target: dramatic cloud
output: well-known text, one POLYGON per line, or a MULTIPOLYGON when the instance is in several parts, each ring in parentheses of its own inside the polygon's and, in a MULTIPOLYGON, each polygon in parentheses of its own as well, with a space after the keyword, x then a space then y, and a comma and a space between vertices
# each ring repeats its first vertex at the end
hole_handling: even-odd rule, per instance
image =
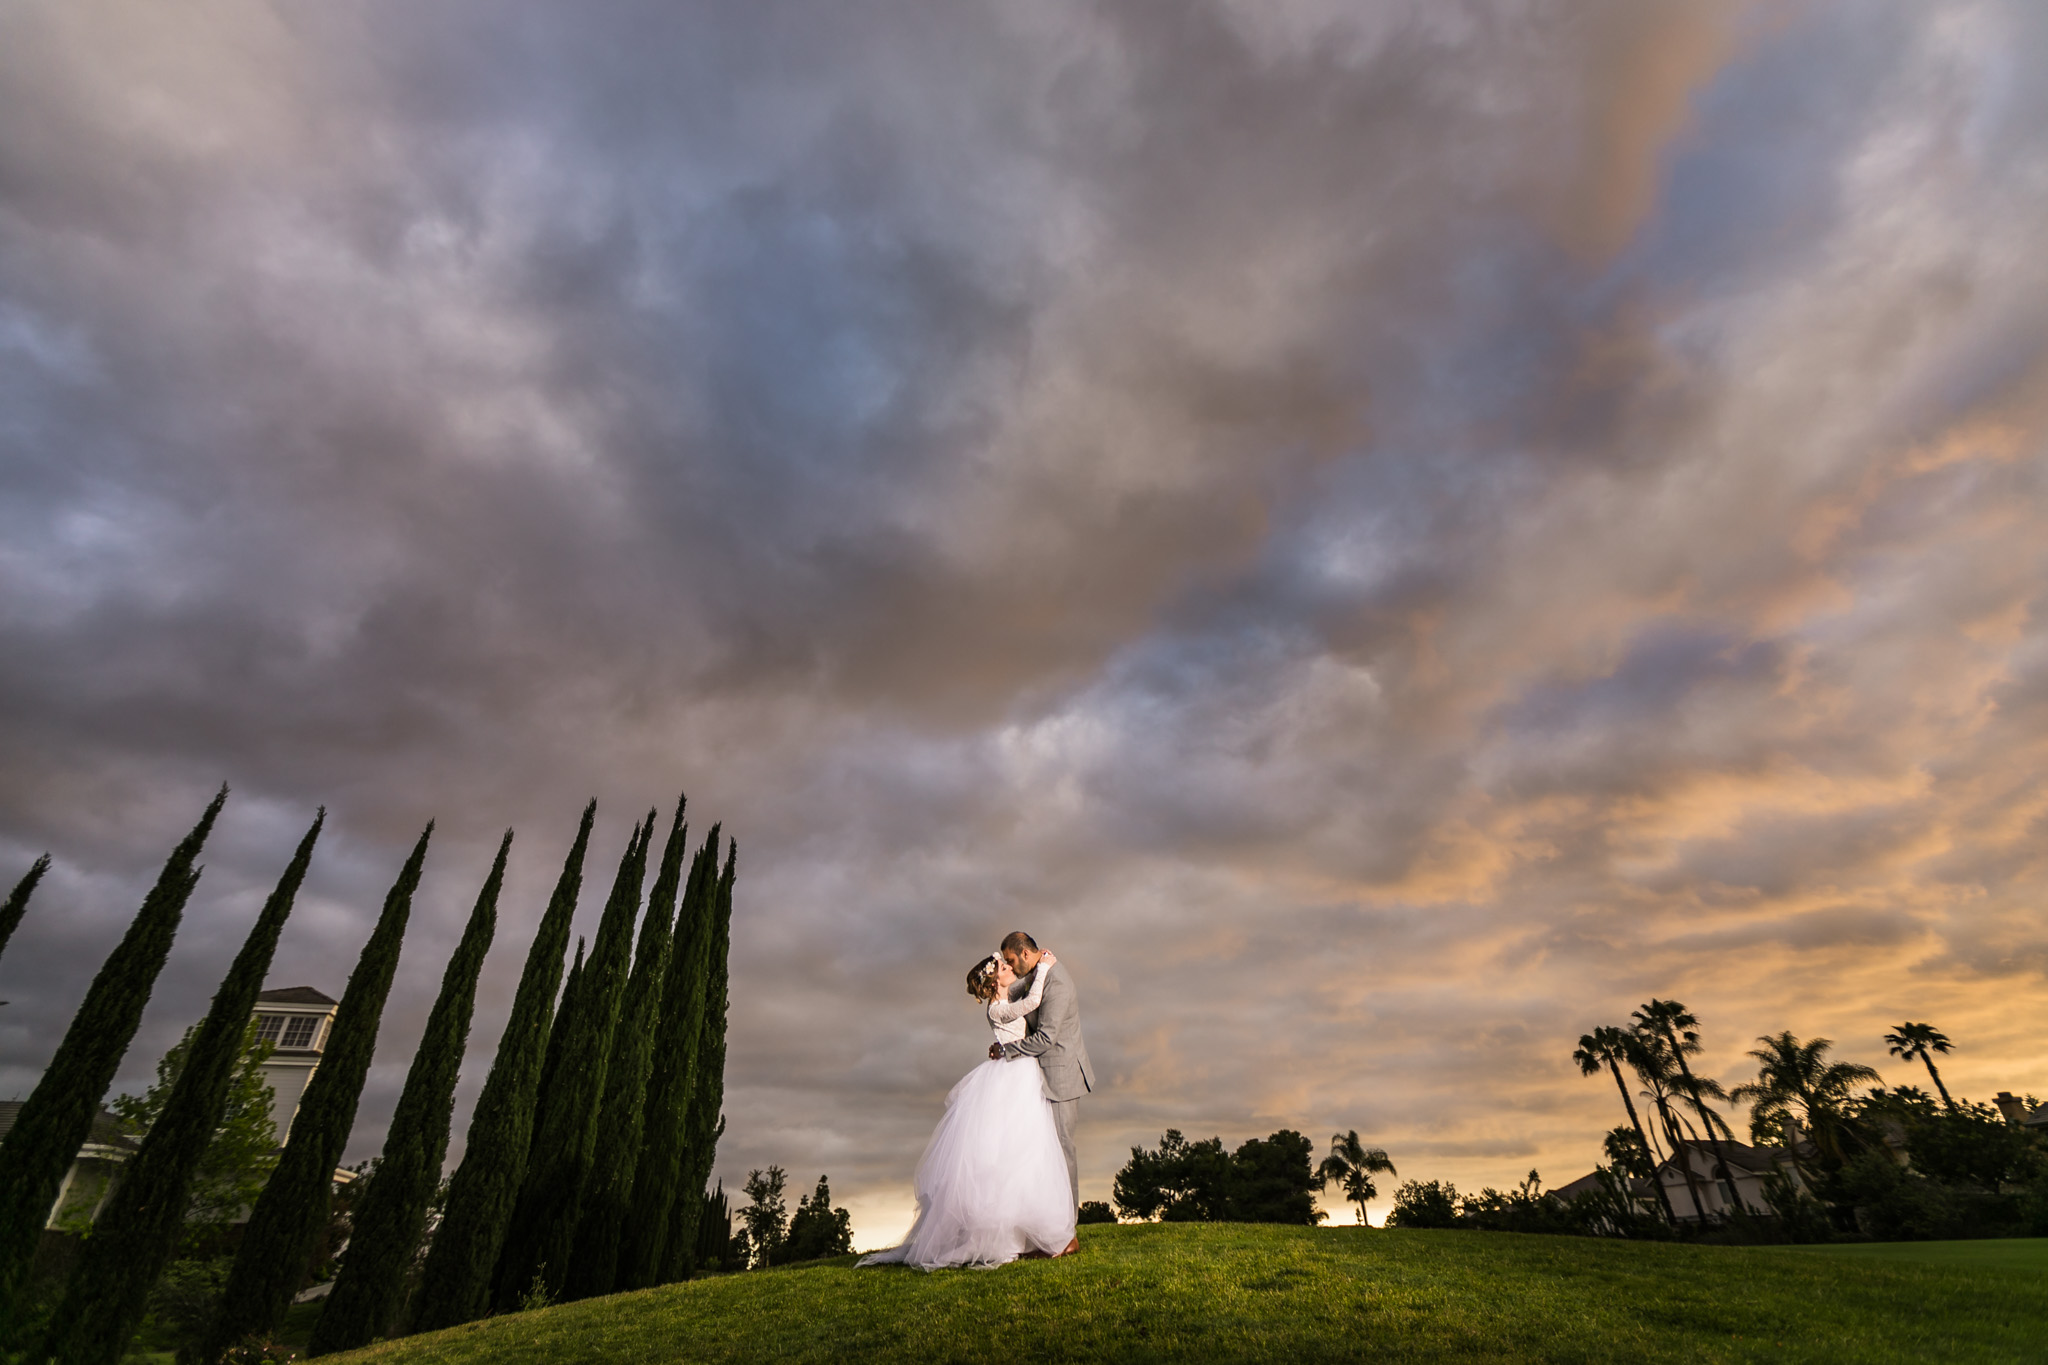
POLYGON ((585 797, 603 814, 586 923, 634 818, 680 791, 741 843, 725 1182, 768 1162, 831 1177, 870 1244, 907 1224, 908 1174, 945 1092, 984 1042, 961 974, 1005 929, 1028 926, 1073 964, 1105 1086, 1082 1117, 1084 1194, 1167 1125, 1226 1137, 1360 1128, 1409 1174, 1477 1183, 1579 1175, 1618 1114, 1568 1061, 1576 1036, 1654 995, 1681 997, 1706 1020, 1709 1070, 1742 1079, 1748 1039, 1787 1027, 1878 1063, 1886 1025, 1932 1018, 1961 1042, 1950 1072, 1964 1093, 2048 1087, 2030 1024, 2048 1000, 2048 283, 2048 20, 2027 4, 1232 2, 279 5, 21 5, 0 27, 0 880, 47 847, 57 865, 0 969, 0 1092, 25 1091, 159 860, 224 777, 236 791, 124 1084, 192 1020, 316 804, 330 830, 273 980, 336 990, 417 827, 440 824, 351 1158, 374 1154, 439 973, 502 828, 519 835, 457 1119, 481 1083, 529 934, 585 797))

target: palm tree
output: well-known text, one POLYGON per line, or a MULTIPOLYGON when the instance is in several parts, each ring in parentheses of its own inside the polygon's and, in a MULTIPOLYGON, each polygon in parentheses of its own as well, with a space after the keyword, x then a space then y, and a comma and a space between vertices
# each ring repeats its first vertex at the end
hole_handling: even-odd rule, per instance
MULTIPOLYGON (((1572 1056, 1585 1076, 1596 1074, 1604 1067, 1610 1072, 1621 1093, 1630 1122, 1642 1143, 1644 1154, 1653 1154, 1655 1150, 1637 1112, 1619 1066, 1628 1057, 1635 1040, 1626 1030, 1612 1026, 1601 1026, 1582 1036, 1572 1056)), ((1654 1172, 1654 1155, 1649 1179, 1668 1222, 1676 1223, 1675 1213, 1671 1206, 1668 1193, 1654 1172)))
POLYGON ((1932 1060, 1931 1052, 1949 1053, 1953 1045, 1943 1032, 1926 1023, 1905 1022, 1884 1036, 1891 1054, 1909 1061, 1916 1057, 1924 1063, 1947 1108, 1953 1110, 1955 1106, 1932 1060))
POLYGON ((1719 1175, 1727 1193, 1731 1213, 1745 1210, 1720 1141, 1722 1133, 1733 1134, 1722 1117, 1705 1106, 1706 1097, 1726 1101, 1728 1095, 1715 1080, 1693 1076, 1685 1058, 1700 1051, 1697 1018, 1679 1002, 1654 998, 1632 1014, 1638 1030, 1662 1037, 1679 1069, 1683 1089, 1698 1114, 1715 1157, 1719 1175))
POLYGON ((1356 1130, 1333 1136, 1330 1153, 1317 1168, 1318 1183, 1325 1186, 1334 1181, 1340 1183, 1347 1200, 1359 1206, 1359 1226, 1370 1226, 1367 1219, 1367 1203, 1378 1195, 1372 1177, 1375 1173, 1398 1174, 1387 1153, 1381 1148, 1364 1146, 1356 1130))
MULTIPOLYGON (((1756 1137, 1773 1130, 1782 1132, 1788 1119, 1803 1121, 1820 1153, 1837 1168, 1847 1158, 1841 1142, 1847 1130, 1845 1109, 1855 1086, 1878 1083, 1881 1078, 1871 1066, 1827 1059, 1833 1042, 1823 1037, 1801 1043, 1790 1031, 1758 1037, 1759 1047, 1746 1054, 1759 1063, 1758 1080, 1737 1086, 1730 1095, 1735 1101, 1752 1104, 1751 1132, 1756 1137)), ((1795 1167, 1806 1176, 1795 1142, 1785 1143, 1795 1167)))
POLYGON ((1696 1217, 1703 1226, 1707 1219, 1699 1195, 1697 1176, 1693 1169, 1689 1136, 1682 1117, 1673 1110, 1672 1101, 1680 1092, 1679 1073, 1663 1040, 1655 1035, 1631 1033, 1624 1056, 1644 1086, 1643 1097, 1649 1100, 1672 1152, 1672 1158, 1683 1176, 1696 1217))

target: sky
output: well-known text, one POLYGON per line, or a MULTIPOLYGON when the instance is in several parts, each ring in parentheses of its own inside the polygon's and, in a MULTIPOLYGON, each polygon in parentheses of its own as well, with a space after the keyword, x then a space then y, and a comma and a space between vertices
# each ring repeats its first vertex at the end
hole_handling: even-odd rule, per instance
POLYGON ((1071 967, 1100 1084, 1078 1121, 1083 1197, 1104 1198, 1130 1147, 1176 1127, 1195 1137, 1357 1131, 1410 1178, 1560 1184, 1591 1169, 1620 1098, 1570 1061, 1577 1037, 1657 995, 1701 1016, 1704 1070, 1733 1085, 1757 1036, 1787 1029, 1921 1085, 1881 1036, 1908 1018, 1949 1032, 1951 1089, 2048 1093, 2048 252, 2048 9, 2026 1, 1660 4, 1566 0, 848 0, 733 4, 27 0, 0 15, 0 882, 47 849, 55 863, 0 968, 0 1094, 25 1094, 164 857, 224 780, 234 791, 117 1089, 136 1089, 207 998, 317 806, 330 821, 270 980, 339 992, 392 876, 428 819, 437 831, 348 1159, 374 1156, 443 967, 503 829, 518 833, 457 1103, 457 1143, 582 803, 600 807, 577 929, 587 934, 633 822, 686 794, 694 831, 718 821, 739 844, 722 1182, 774 1162, 803 1190, 824 1173, 870 1247, 908 1226, 911 1172, 947 1093, 987 1041, 963 975, 1009 929, 1029 930, 1071 967))

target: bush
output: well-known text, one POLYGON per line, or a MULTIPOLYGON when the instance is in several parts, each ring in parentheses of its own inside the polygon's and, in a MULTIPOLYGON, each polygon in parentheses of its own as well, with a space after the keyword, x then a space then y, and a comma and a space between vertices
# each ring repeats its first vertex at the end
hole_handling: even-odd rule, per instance
POLYGON ((199 1360, 204 1336, 213 1318, 232 1263, 231 1257, 209 1260, 183 1259, 170 1262, 150 1292, 142 1336, 148 1347, 174 1352, 179 1365, 190 1365, 199 1360))
POLYGON ((1402 1184, 1396 1192, 1393 1207, 1387 1219, 1387 1226, 1410 1228, 1450 1228, 1458 1226, 1459 1195, 1453 1183, 1432 1180, 1427 1182, 1410 1180, 1402 1184))
POLYGON ((822 1176, 812 1196, 801 1198, 797 1209, 790 1219, 785 1241, 777 1252, 776 1263, 790 1263, 814 1260, 848 1254, 853 1250, 849 1210, 831 1208, 831 1196, 826 1177, 822 1176))
POLYGON ((1099 1224, 1113 1224, 1118 1220, 1110 1204, 1104 1201, 1085 1201, 1080 1205, 1077 1221, 1080 1225, 1099 1224))

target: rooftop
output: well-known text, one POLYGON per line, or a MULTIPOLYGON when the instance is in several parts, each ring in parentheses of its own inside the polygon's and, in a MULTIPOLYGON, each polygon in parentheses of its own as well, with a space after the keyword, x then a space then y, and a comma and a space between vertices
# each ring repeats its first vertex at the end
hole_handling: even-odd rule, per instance
POLYGON ((295 986, 262 991, 258 997, 259 1003, 328 1006, 338 1005, 337 1000, 314 988, 306 986, 295 986))
MULTIPOLYGON (((102 1106, 95 1114, 87 1141, 107 1146, 138 1150, 140 1144, 128 1134, 117 1117, 102 1106)), ((24 1106, 24 1100, 0 1101, 0 1137, 4 1137, 12 1128, 19 1112, 24 1106)))

